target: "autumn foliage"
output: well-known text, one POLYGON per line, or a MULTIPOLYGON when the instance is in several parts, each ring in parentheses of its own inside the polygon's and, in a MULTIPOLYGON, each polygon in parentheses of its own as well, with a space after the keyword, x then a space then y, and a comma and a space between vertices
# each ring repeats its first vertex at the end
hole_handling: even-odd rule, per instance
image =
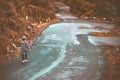
POLYGON ((52 4, 50 0, 0 0, 0 54, 6 54, 9 52, 6 50, 10 49, 14 49, 16 47, 14 46, 19 46, 20 41, 22 36, 25 35, 29 38, 30 38, 32 34, 31 30, 37 25, 52 19, 55 18, 54 15, 54 11, 51 5, 52 4), (11 47, 12 45, 13 47, 13 48, 11 47))
POLYGON ((93 19, 93 17, 96 17, 98 19, 103 19, 105 18, 109 21, 113 21, 118 24, 120 25, 119 22, 120 24, 120 12, 119 7, 120 9, 119 0, 59 0, 61 1, 69 6, 70 6, 71 10, 72 13, 81 18, 82 17, 88 17, 89 19, 93 19))

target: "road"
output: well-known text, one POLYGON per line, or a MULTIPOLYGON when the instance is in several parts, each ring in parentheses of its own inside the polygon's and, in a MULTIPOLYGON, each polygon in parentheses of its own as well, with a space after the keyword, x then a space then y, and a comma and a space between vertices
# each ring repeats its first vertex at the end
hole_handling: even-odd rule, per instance
POLYGON ((106 42, 107 37, 103 39, 106 39, 104 40, 99 40, 102 38, 93 36, 90 35, 91 32, 105 32, 110 31, 108 30, 114 26, 115 25, 104 23, 94 23, 81 21, 76 17, 71 14, 70 11, 69 7, 64 5, 64 4, 58 2, 54 2, 56 3, 54 4, 58 11, 59 12, 55 15, 58 17, 62 20, 61 22, 49 25, 47 29, 43 31, 43 33, 38 38, 35 42, 31 49, 31 51, 28 56, 29 63, 23 64, 21 62, 21 58, 13 59, 4 64, 0 64, 0 79, 3 80, 106 80, 107 74, 108 76, 106 60, 101 47, 98 47, 105 44, 110 44, 119 45, 117 44, 120 40, 120 38, 117 39, 119 41, 114 41, 112 40, 116 40, 116 37, 109 37, 109 41, 106 42), (100 27, 96 29, 96 25, 100 27))

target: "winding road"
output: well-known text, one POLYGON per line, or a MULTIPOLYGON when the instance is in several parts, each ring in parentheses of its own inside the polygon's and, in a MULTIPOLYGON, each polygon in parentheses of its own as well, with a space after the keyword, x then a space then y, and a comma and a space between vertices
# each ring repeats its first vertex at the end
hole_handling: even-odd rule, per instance
POLYGON ((54 5, 56 8, 58 12, 55 16, 59 18, 62 20, 61 22, 49 25, 47 29, 43 31, 43 33, 38 38, 35 42, 31 49, 31 51, 28 56, 29 62, 25 64, 22 64, 20 58, 10 60, 9 62, 2 64, 0 64, 0 79, 3 80, 101 80, 107 76, 108 75, 107 70, 107 66, 106 62, 105 57, 100 46, 102 46, 108 44, 115 45, 119 45, 120 38, 114 37, 99 37, 91 36, 90 33, 93 32, 107 32, 114 26, 113 24, 103 23, 87 22, 79 20, 77 17, 73 16, 70 12, 70 8, 59 2, 55 2, 54 5), (95 26, 99 26, 99 28, 97 27, 95 26))

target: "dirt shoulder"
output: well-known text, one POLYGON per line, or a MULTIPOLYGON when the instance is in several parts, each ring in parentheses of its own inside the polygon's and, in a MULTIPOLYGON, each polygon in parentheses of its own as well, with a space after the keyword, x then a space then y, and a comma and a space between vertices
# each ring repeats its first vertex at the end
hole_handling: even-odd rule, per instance
POLYGON ((105 61, 107 61, 108 69, 108 75, 107 78, 106 76, 107 80, 119 80, 120 78, 120 70, 119 72, 120 68, 120 46, 108 46, 103 49, 103 50, 107 60, 105 61))

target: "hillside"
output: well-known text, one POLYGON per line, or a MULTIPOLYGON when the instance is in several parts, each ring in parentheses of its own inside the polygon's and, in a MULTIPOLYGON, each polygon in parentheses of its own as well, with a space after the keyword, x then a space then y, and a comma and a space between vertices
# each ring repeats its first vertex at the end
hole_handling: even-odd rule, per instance
MULTIPOLYGON (((109 30, 110 31, 106 33, 104 32, 94 32, 90 35, 101 37, 101 36, 104 37, 120 37, 120 7, 119 3, 120 1, 118 0, 60 0, 64 3, 69 6, 70 6, 71 10, 71 12, 82 20, 96 22, 100 22, 104 23, 102 22, 112 23, 116 25, 114 26, 113 27, 113 28, 109 30)), ((108 70, 108 75, 101 80, 115 80, 120 79, 119 75, 120 73, 119 74, 120 64, 120 46, 108 45, 107 45, 103 47, 102 46, 102 50, 104 54, 106 57, 106 62, 108 66, 108 69, 105 70, 108 70)), ((96 26, 96 28, 98 27, 100 26, 96 26)))
POLYGON ((0 48, 0 55, 11 53, 13 53, 14 50, 18 47, 19 47, 20 41, 21 41, 21 37, 24 35, 26 35, 28 38, 29 39, 33 38, 34 34, 34 30, 38 24, 42 24, 43 23, 51 20, 55 18, 55 15, 54 17, 55 12, 53 8, 52 9, 52 4, 50 0, 45 0, 47 1, 43 0, 0 0, 0 45, 1 43, 0 48))
POLYGON ((120 25, 120 16, 119 12, 120 14, 120 9, 119 0, 59 0, 61 1, 67 5, 70 6, 71 12, 75 15, 82 19, 93 20, 97 20, 102 21, 100 20, 105 20, 109 21, 114 22, 119 25, 120 25))
MULTIPOLYGON (((37 34, 35 33, 38 28, 36 27, 40 24, 51 21, 51 20, 55 19, 55 17, 54 15, 56 11, 55 10, 52 6, 52 2, 53 0, 14 0, 0 0, 0 45, 0 56, 2 56, 10 53, 14 53, 14 49, 15 50, 19 47, 21 39, 22 36, 25 35, 28 37, 28 40, 33 39, 34 39, 35 36, 37 34)), ((109 21, 114 23, 117 24, 118 27, 113 28, 109 33, 94 33, 91 35, 100 36, 120 36, 120 17, 119 0, 59 0, 57 1, 61 1, 70 7, 72 13, 81 19, 85 20, 102 21, 109 21)))
POLYGON ((102 33, 96 32, 91 35, 100 36, 120 36, 120 9, 119 0, 60 0, 60 1, 69 6, 70 6, 70 10, 71 12, 82 20, 92 21, 99 22, 107 22, 116 24, 116 26, 111 29, 108 33, 102 33))

